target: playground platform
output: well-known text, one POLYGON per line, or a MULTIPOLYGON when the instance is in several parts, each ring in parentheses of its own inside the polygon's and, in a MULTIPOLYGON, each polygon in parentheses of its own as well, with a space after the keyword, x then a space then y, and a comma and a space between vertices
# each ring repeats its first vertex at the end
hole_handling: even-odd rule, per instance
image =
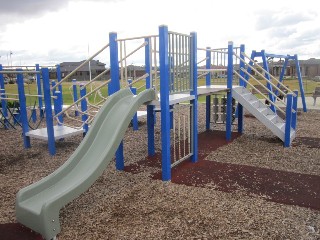
MULTIPOLYGON (((216 93, 228 91, 227 85, 210 85, 208 86, 199 86, 197 89, 198 94, 199 96, 204 95, 210 95, 214 93, 216 93)), ((237 87, 235 84, 234 87, 237 87)))
MULTIPOLYGON (((77 129, 66 126, 54 126, 54 134, 55 140, 64 139, 62 138, 69 137, 74 135, 78 135, 79 133, 83 133, 83 129, 77 129)), ((26 135, 30 137, 44 140, 48 140, 47 128, 40 128, 42 129, 38 129, 30 131, 26 134, 26 135)))

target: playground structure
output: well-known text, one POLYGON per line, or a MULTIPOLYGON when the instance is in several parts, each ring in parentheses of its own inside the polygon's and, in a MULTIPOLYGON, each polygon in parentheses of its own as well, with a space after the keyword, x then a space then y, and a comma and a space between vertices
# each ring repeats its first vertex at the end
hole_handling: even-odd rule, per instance
MULTIPOLYGON (((272 90, 271 85, 277 90, 282 91, 276 84, 270 83, 269 93, 270 107, 265 105, 248 90, 245 86, 253 87, 248 78, 255 78, 250 72, 256 70, 255 62, 245 54, 243 45, 236 49, 230 41, 227 48, 214 49, 206 48, 206 67, 204 71, 206 78, 206 86, 198 86, 197 63, 197 33, 185 34, 170 32, 166 26, 159 26, 159 35, 146 36, 134 38, 118 39, 116 33, 109 33, 109 43, 105 48, 110 47, 110 70, 111 78, 89 93, 85 93, 65 110, 57 111, 54 116, 51 111, 46 111, 46 116, 50 121, 61 116, 73 107, 83 116, 82 125, 87 127, 91 124, 90 131, 72 156, 56 171, 42 180, 19 191, 16 203, 16 212, 18 221, 43 235, 47 239, 52 239, 60 232, 59 215, 59 210, 66 204, 88 189, 99 176, 115 154, 116 158, 116 166, 117 170, 123 170, 124 166, 123 146, 122 139, 129 123, 141 104, 147 104, 148 151, 149 155, 155 155, 154 138, 155 112, 160 112, 161 116, 162 179, 166 181, 171 179, 171 168, 185 160, 189 159, 193 162, 197 161, 198 147, 197 138, 198 130, 197 112, 198 96, 206 95, 206 128, 210 129, 211 96, 222 92, 226 93, 226 108, 225 112, 226 136, 227 141, 231 139, 233 98, 238 102, 237 107, 238 131, 243 133, 243 106, 253 114, 284 142, 285 147, 289 147, 295 135, 296 123, 297 92, 287 91, 284 111, 274 103, 277 96, 272 90), (141 48, 145 48, 145 59, 146 75, 129 83, 126 74, 126 59, 141 48), (109 97, 94 105, 88 105, 93 109, 99 110, 96 116, 89 114, 88 108, 77 109, 76 105, 107 84, 109 97), (210 55, 213 53, 224 59, 227 73, 226 77, 227 85, 214 85, 211 80, 212 74, 226 70, 211 68, 210 55), (145 77, 145 89, 135 97, 128 88, 145 77), (134 40, 142 40, 143 44, 127 54, 126 42, 134 40), (285 113, 285 119, 280 118, 276 112, 285 113), (235 61, 239 61, 239 70, 235 69, 235 61), (239 85, 232 85, 237 77, 239 85)), ((56 85, 50 87, 48 69, 42 68, 41 72, 44 84, 44 94, 46 109, 51 109, 51 92, 59 87, 64 80, 59 81, 56 85)), ((47 124, 48 134, 54 135, 53 124, 49 124, 50 130, 47 124)), ((59 100, 59 91, 55 91, 57 98, 59 100)), ((82 85, 82 89, 92 83, 82 85)), ((61 120, 57 119, 58 123, 62 124, 61 120)))

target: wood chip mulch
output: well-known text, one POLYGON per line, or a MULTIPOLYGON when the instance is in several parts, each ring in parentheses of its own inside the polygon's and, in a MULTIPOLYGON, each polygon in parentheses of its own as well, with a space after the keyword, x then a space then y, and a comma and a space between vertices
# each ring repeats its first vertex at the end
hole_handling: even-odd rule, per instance
MULTIPOLYGON (((145 120, 141 120, 139 132, 128 128, 124 141, 126 171, 116 171, 114 163, 110 164, 104 172, 89 190, 63 208, 60 213, 61 232, 58 236, 59 240, 90 239, 308 239, 312 240, 320 239, 319 179, 320 175, 320 112, 312 111, 298 115, 298 132, 291 148, 284 148, 281 142, 255 118, 245 117, 244 135, 237 136, 235 128, 233 141, 227 144, 224 139, 223 126, 215 126, 215 131, 205 132, 205 105, 199 103, 199 162, 194 164, 187 161, 173 169, 172 182, 161 182, 159 172, 160 166, 156 156, 147 159, 147 132, 145 120)), ((67 160, 82 140, 81 136, 67 138, 62 142, 57 142, 57 154, 53 157, 49 155, 46 142, 32 139, 32 148, 24 150, 20 130, 0 130, 0 239, 6 239, 3 233, 9 229, 22 229, 11 225, 16 223, 15 214, 15 195, 21 189, 51 173, 67 160)), ((159 122, 157 117, 156 136, 156 145, 157 155, 161 150, 159 132, 159 122)))

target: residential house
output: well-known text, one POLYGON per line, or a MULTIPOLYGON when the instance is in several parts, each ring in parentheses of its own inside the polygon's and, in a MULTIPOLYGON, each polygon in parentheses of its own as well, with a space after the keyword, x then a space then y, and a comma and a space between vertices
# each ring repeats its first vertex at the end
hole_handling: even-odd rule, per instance
MULTIPOLYGON (((91 60, 90 63, 90 69, 89 67, 89 63, 88 63, 83 66, 77 71, 74 74, 70 79, 75 79, 79 81, 89 81, 89 80, 94 78, 106 70, 105 64, 101 62, 98 60, 91 60), (90 70, 91 72, 91 77, 90 74, 90 70)), ((86 61, 84 59, 83 61, 77 62, 66 62, 60 63, 60 66, 62 78, 66 77, 69 74, 84 62, 86 61)), ((110 74, 108 72, 98 79, 101 80, 105 80, 110 78, 110 74)))

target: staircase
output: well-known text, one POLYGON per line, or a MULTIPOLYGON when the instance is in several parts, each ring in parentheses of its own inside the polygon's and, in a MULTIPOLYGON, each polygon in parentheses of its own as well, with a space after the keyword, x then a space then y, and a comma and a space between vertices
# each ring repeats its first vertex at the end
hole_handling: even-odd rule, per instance
MULTIPOLYGON (((285 143, 285 121, 275 113, 266 105, 262 102, 246 88, 239 86, 232 88, 232 96, 245 108, 252 114, 270 130, 278 137, 285 143)), ((290 144, 295 137, 296 131, 291 127, 290 134, 290 144)))

